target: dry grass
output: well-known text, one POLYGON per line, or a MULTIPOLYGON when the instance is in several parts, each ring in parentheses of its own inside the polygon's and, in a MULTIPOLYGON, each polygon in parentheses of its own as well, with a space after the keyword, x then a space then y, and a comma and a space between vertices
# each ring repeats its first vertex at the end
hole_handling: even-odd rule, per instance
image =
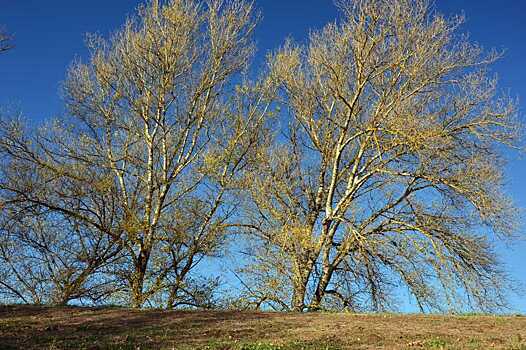
POLYGON ((200 349, 276 350, 281 349, 522 349, 526 349, 526 317, 393 315, 389 314, 372 315, 319 313, 311 314, 288 314, 228 311, 222 312, 192 312, 148 310, 140 311, 115 308, 53 308, 29 306, 0 306, 0 349, 200 349))

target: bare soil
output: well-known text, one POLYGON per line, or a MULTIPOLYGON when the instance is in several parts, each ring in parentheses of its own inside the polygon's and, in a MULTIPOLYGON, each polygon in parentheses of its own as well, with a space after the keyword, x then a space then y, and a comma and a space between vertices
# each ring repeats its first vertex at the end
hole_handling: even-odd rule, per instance
POLYGON ((526 350, 526 316, 455 316, 376 314, 326 313, 299 314, 227 311, 207 312, 194 312, 147 310, 142 311, 117 308, 80 308, 72 307, 56 308, 18 305, 14 306, 0 306, 0 349, 135 349, 199 349, 232 350, 345 349, 508 349, 526 350))

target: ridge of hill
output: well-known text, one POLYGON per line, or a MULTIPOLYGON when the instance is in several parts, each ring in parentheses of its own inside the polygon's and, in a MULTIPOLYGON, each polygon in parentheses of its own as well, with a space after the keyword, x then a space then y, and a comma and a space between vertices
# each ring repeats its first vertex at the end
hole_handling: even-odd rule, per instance
POLYGON ((526 316, 444 315, 423 315, 328 313, 275 313, 228 311, 184 311, 134 310, 118 308, 43 307, 20 305, 0 306, 0 350, 19 349, 85 349, 89 350, 102 349, 182 349, 236 350, 363 349, 495 349, 526 350, 526 316))

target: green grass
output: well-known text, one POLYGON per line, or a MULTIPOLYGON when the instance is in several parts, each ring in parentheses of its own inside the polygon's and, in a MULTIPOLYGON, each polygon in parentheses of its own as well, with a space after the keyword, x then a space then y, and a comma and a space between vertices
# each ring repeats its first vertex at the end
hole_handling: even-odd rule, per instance
POLYGON ((438 338, 434 338, 434 339, 427 340, 424 345, 426 348, 433 349, 444 349, 448 346, 448 342, 442 339, 438 338))
POLYGON ((210 344, 200 347, 191 347, 175 348, 179 350, 223 350, 340 350, 341 347, 325 344, 321 342, 293 342, 282 344, 277 344, 264 342, 246 343, 237 344, 229 342, 221 343, 211 342, 210 344))

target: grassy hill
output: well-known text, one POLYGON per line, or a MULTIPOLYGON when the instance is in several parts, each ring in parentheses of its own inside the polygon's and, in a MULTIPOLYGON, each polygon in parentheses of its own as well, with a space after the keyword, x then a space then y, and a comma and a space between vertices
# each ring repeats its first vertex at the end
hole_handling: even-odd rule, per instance
POLYGON ((372 315, 337 313, 291 314, 227 311, 223 312, 191 312, 150 310, 140 311, 115 308, 54 308, 30 306, 0 306, 0 349, 91 349, 203 349, 218 350, 237 349, 241 350, 344 349, 526 349, 526 317, 405 315, 384 314, 372 315))

